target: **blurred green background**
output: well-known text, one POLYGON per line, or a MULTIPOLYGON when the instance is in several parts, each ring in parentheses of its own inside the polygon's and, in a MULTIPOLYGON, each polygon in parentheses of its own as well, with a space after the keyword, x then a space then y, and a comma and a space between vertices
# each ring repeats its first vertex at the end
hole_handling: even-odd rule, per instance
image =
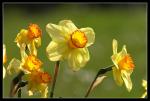
MULTIPOLYGON (((14 41, 17 34, 22 28, 26 29, 30 23, 35 23, 39 25, 43 32, 42 37, 42 44, 40 48, 38 48, 38 56, 44 63, 42 68, 47 71, 53 76, 53 74, 55 63, 48 60, 47 56, 45 51, 47 46, 51 40, 45 29, 46 24, 51 23, 58 24, 59 21, 65 19, 72 20, 78 28, 88 27, 92 27, 94 29, 96 36, 95 43, 89 47, 90 56, 90 60, 84 68, 77 72, 73 72, 68 66, 66 61, 61 62, 60 67, 59 74, 57 80, 55 92, 55 97, 76 98, 83 98, 85 94, 96 74, 99 69, 113 64, 110 58, 112 54, 112 42, 113 38, 117 39, 119 44, 118 51, 121 51, 123 45, 126 44, 127 50, 131 55, 134 61, 135 67, 134 71, 131 77, 133 84, 133 90, 129 93, 126 89, 124 84, 122 87, 117 86, 113 78, 112 72, 105 73, 108 77, 98 86, 90 93, 89 97, 94 98, 138 98, 144 93, 144 89, 141 84, 143 79, 147 79, 147 17, 147 3, 141 3, 115 4, 99 3, 101 4, 79 3, 70 3, 66 4, 64 3, 58 4, 54 3, 50 4, 27 4, 3 3, 3 44, 5 42, 8 61, 4 65, 6 68, 13 57, 20 59, 20 54, 19 49, 14 41)), ((3 81, 3 97, 8 98, 10 87, 10 82, 16 74, 12 75, 7 75, 3 81)), ((22 97, 27 98, 38 97, 38 94, 30 97, 26 94, 28 93, 25 87, 22 91, 22 97)))

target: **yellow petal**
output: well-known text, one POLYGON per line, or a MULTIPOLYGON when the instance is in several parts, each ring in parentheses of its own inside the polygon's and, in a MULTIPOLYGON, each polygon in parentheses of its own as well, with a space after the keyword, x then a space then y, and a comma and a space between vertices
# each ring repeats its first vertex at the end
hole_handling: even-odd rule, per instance
POLYGON ((6 54, 6 47, 4 43, 3 46, 3 64, 6 63, 7 59, 6 54))
POLYGON ((21 67, 20 68, 21 62, 22 61, 17 60, 19 59, 13 58, 10 62, 7 68, 8 73, 11 74, 15 72, 16 73, 18 73, 20 71, 21 67))
POLYGON ((66 52, 70 49, 68 49, 68 44, 66 42, 62 42, 58 43, 58 42, 51 41, 47 47, 46 49, 47 55, 49 59, 49 60, 53 61, 57 61, 63 59, 63 57, 68 53, 66 52))
POLYGON ((26 45, 24 44, 22 44, 20 48, 21 58, 21 59, 23 63, 27 57, 27 55, 25 51, 26 45))
MULTIPOLYGON (((114 64, 117 68, 118 69, 119 69, 118 64, 120 60, 121 60, 127 55, 126 46, 124 44, 122 51, 121 51, 118 53, 112 55, 111 58, 114 64)), ((116 43, 115 41, 114 43, 116 43)), ((115 46, 114 45, 114 47, 115 47, 115 46)))
POLYGON ((130 76, 132 72, 133 71, 126 71, 122 70, 121 73, 122 78, 128 91, 130 92, 132 88, 132 82, 130 76))
POLYGON ((48 90, 48 86, 46 84, 44 85, 39 86, 42 88, 40 88, 41 92, 41 97, 43 98, 47 98, 48 90))
POLYGON ((41 46, 41 37, 34 39, 35 43, 37 47, 41 46))
POLYGON ((142 85, 145 89, 146 91, 147 89, 147 81, 146 80, 142 80, 142 85))
POLYGON ((32 41, 27 45, 29 50, 30 54, 37 56, 37 49, 36 49, 34 41, 32 41))
POLYGON ((50 23, 46 25, 46 30, 54 42, 55 41, 59 41, 57 42, 61 41, 65 41, 66 39, 65 40, 66 36, 67 33, 63 32, 63 30, 62 26, 57 25, 50 23))
POLYGON ((122 86, 123 82, 122 78, 121 77, 121 72, 119 71, 120 70, 115 67, 113 67, 113 73, 114 79, 116 83, 118 86, 122 86))
POLYGON ((91 45, 95 42, 95 33, 93 29, 89 27, 85 28, 83 28, 79 29, 83 32, 84 32, 85 35, 87 39, 87 42, 86 47, 90 46, 91 45))
POLYGON ((16 41, 19 48, 21 44, 24 43, 28 43, 29 41, 27 36, 28 32, 29 31, 25 29, 21 29, 21 30, 18 34, 15 40, 15 43, 16 41))
POLYGON ((141 97, 141 98, 145 98, 147 95, 147 90, 141 97))
POLYGON ((32 96, 33 94, 33 93, 30 89, 28 92, 29 96, 32 96))
POLYGON ((59 26, 60 25, 68 29, 68 34, 70 34, 76 30, 77 30, 77 28, 74 23, 70 20, 62 20, 59 22, 59 26))
POLYGON ((117 46, 118 48, 117 40, 115 39, 113 39, 112 46, 113 50, 113 54, 117 54, 117 46))
POLYGON ((78 49, 72 50, 68 56, 68 62, 69 66, 73 71, 77 71, 81 69, 80 68, 84 67, 89 60, 90 59, 89 52, 87 48, 80 48, 82 49, 78 49))
POLYGON ((3 67, 3 79, 4 79, 6 74, 6 70, 4 66, 3 67))

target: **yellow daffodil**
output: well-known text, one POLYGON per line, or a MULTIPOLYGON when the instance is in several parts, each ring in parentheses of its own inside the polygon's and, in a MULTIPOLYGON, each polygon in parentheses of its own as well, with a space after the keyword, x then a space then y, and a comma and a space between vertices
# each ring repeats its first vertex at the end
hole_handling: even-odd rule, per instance
POLYGON ((21 30, 18 34, 15 40, 15 41, 20 49, 21 53, 21 56, 25 54, 24 53, 26 46, 27 46, 31 54, 35 55, 36 57, 37 53, 36 46, 39 47, 41 44, 41 40, 42 32, 40 28, 37 24, 30 24, 27 30, 25 29, 21 29, 21 30))
POLYGON ((147 95, 147 81, 145 80, 142 81, 142 86, 144 87, 145 91, 143 95, 142 94, 141 98, 145 98, 147 95))
POLYGON ((25 59, 21 59, 25 61, 21 61, 15 58, 13 59, 12 60, 9 65, 7 69, 9 74, 11 74, 13 72, 19 72, 21 70, 25 72, 25 74, 32 73, 30 72, 37 70, 35 71, 40 71, 40 66, 41 68, 42 63, 37 57, 33 55, 29 55, 29 56, 23 58, 25 59))
MULTIPOLYGON (((3 46, 3 64, 5 64, 7 60, 6 53, 6 47, 4 43, 3 46)), ((4 66, 3 67, 3 80, 5 78, 6 74, 6 70, 4 66)))
POLYGON ((67 59, 68 61, 69 67, 70 67, 74 70, 72 71, 77 71, 81 68, 85 66, 85 65, 89 60, 90 59, 89 52, 87 48, 89 46, 93 44, 95 40, 95 34, 92 28, 89 27, 83 28, 78 29, 71 20, 61 20, 58 25, 50 23, 46 25, 46 30, 52 39, 52 40, 48 46, 47 46, 46 50, 49 60, 53 61, 57 61, 67 59))
POLYGON ((134 68, 134 64, 132 59, 128 53, 127 52, 125 44, 122 49, 123 50, 118 53, 117 52, 117 46, 118 48, 117 40, 114 39, 112 44, 113 50, 113 56, 112 54, 111 58, 115 66, 113 68, 113 72, 114 78, 117 84, 120 86, 123 84, 123 80, 124 82, 126 87, 129 92, 131 91, 132 87, 132 82, 130 76, 132 73, 134 68))
POLYGON ((27 89, 28 87, 28 92, 29 96, 33 95, 34 92, 40 92, 42 97, 46 98, 47 97, 48 89, 48 85, 51 81, 51 77, 47 72, 37 71, 33 71, 32 73, 28 75, 28 84, 27 89))

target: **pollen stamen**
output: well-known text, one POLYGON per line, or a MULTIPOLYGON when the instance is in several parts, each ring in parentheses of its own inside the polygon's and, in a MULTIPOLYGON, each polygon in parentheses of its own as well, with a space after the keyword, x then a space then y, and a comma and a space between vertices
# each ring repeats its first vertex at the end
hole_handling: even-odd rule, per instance
POLYGON ((86 34, 78 30, 74 31, 71 35, 71 37, 69 41, 69 46, 72 48, 81 48, 85 47, 85 46, 87 42, 87 37, 84 35, 86 34))

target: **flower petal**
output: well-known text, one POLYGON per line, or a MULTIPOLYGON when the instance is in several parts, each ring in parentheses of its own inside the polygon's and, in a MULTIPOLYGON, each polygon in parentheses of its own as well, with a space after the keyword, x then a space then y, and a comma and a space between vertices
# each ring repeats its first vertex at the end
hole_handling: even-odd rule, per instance
POLYGON ((4 43, 3 46, 3 64, 5 64, 7 60, 6 51, 6 47, 4 43))
POLYGON ((3 67, 3 79, 4 79, 6 74, 6 70, 4 66, 3 67))
POLYGON ((62 20, 59 22, 59 26, 60 25, 67 28, 68 30, 68 34, 70 34, 76 30, 77 30, 77 28, 74 23, 70 20, 62 20))
POLYGON ((89 27, 85 28, 81 28, 80 30, 85 33, 85 37, 86 36, 88 41, 87 42, 86 47, 90 46, 91 45, 95 42, 95 33, 93 29, 89 27))
POLYGON ((121 74, 119 70, 120 69, 118 69, 115 67, 113 67, 113 72, 114 80, 116 81, 117 85, 122 86, 123 82, 122 77, 121 79, 121 74))
POLYGON ((34 41, 32 41, 27 45, 29 50, 30 54, 37 56, 37 49, 36 49, 34 41))
POLYGON ((113 54, 111 57, 112 60, 116 67, 119 69, 118 64, 119 61, 121 60, 127 55, 126 46, 124 45, 121 52, 113 54))
POLYGON ((7 68, 8 73, 11 74, 14 72, 17 73, 19 72, 21 67, 20 68, 21 62, 22 61, 17 60, 19 59, 13 58, 9 64, 7 68))
POLYGON ((126 71, 122 70, 121 73, 122 78, 128 91, 130 92, 132 88, 132 82, 130 76, 132 72, 132 70, 128 71, 126 71))
POLYGON ((63 30, 62 26, 57 25, 50 23, 46 25, 46 30, 54 42, 55 41, 59 41, 57 42, 61 41, 65 41, 65 37, 67 36, 67 33, 63 32, 63 30))
POLYGON ((20 45, 24 43, 27 44, 29 41, 27 36, 28 32, 29 31, 25 29, 21 29, 21 30, 18 34, 15 40, 15 43, 16 41, 19 48, 20 46, 20 45))
POLYGON ((63 59, 64 56, 65 58, 65 54, 67 54, 68 49, 69 51, 68 46, 66 42, 62 42, 58 43, 58 42, 51 41, 47 47, 46 49, 47 55, 49 59, 49 60, 53 61, 57 61, 63 59))
POLYGON ((41 46, 41 37, 34 39, 34 41, 37 47, 41 46))
POLYGON ((70 54, 68 56, 68 62, 70 69, 71 67, 73 71, 77 71, 81 68, 84 67, 89 60, 90 59, 89 52, 87 48, 81 48, 83 49, 78 49, 72 50, 70 54))
POLYGON ((117 50, 118 44, 116 39, 113 39, 112 46, 113 50, 113 54, 117 54, 117 50))

